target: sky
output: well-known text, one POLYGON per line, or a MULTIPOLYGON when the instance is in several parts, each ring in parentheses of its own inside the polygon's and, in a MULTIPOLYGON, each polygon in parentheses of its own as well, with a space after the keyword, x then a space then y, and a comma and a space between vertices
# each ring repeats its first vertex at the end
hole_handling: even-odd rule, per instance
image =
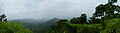
MULTIPOLYGON (((36 19, 44 19, 59 18, 67 18, 67 19, 75 17, 79 17, 82 13, 86 13, 88 17, 91 17, 95 10, 95 7, 99 5, 100 4, 108 3, 107 2, 107 0, 0 0, 0 13, 5 13, 6 14, 8 19, 25 19, 29 18, 36 19)), ((120 1, 118 1, 118 4, 120 4, 120 1)))

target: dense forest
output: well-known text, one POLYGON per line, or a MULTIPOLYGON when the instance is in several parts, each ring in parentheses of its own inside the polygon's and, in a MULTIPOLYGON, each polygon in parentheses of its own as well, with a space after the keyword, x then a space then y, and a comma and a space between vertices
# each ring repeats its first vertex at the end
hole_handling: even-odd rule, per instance
MULTIPOLYGON (((41 21, 37 21, 27 20, 29 21, 25 20, 22 20, 8 21, 6 17, 8 17, 4 14, 0 15, 0 33, 120 33, 120 6, 115 4, 119 1, 117 0, 107 0, 109 1, 105 4, 99 4, 95 9, 95 13, 93 13, 93 16, 89 18, 88 19, 86 13, 81 14, 80 17, 74 17, 71 19, 70 20, 64 19, 53 18, 53 19, 46 21, 44 21, 45 23, 32 24, 32 22, 39 22, 41 21), (27 23, 24 22, 29 22, 29 24, 27 23)), ((43 22, 42 20, 41 22, 43 22)))
POLYGON ((0 33, 32 33, 32 31, 31 30, 26 28, 22 25, 14 21, 7 21, 7 19, 5 14, 2 14, 0 17, 0 33))
POLYGON ((56 24, 53 25, 48 33, 120 33, 120 26, 119 28, 120 24, 120 6, 115 4, 118 2, 116 1, 118 0, 108 0, 108 3, 104 4, 102 4, 98 5, 95 9, 95 12, 92 17, 90 17, 88 21, 87 16, 85 13, 83 15, 82 13, 80 17, 75 17, 70 20, 64 19, 59 20, 56 24))

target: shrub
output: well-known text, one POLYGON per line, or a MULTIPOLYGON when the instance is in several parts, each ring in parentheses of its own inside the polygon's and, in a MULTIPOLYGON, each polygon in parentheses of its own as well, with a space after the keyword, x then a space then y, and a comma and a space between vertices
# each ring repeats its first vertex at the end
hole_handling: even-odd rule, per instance
POLYGON ((0 22, 0 33, 33 33, 28 29, 24 28, 21 24, 14 22, 0 22))
POLYGON ((107 23, 105 23, 106 27, 104 31, 102 32, 105 33, 120 33, 120 19, 115 18, 115 19, 108 20, 104 21, 107 23))

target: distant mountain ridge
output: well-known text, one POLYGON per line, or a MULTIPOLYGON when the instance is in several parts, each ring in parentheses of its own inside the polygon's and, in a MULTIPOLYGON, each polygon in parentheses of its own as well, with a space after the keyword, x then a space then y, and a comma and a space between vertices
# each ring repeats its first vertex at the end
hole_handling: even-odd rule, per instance
POLYGON ((47 33, 50 29, 52 25, 53 27, 53 23, 54 24, 58 21, 60 20, 58 18, 54 18, 52 19, 51 19, 42 24, 39 25, 40 30, 39 31, 38 33, 47 33), (44 28, 44 29, 43 30, 43 28, 44 28))
POLYGON ((23 25, 27 28, 30 28, 33 32, 34 33, 44 33, 48 31, 52 25, 56 23, 56 22, 60 20, 57 18, 52 18, 54 19, 46 20, 42 20, 30 19, 18 19, 13 21, 17 21, 17 22, 22 24, 23 25))

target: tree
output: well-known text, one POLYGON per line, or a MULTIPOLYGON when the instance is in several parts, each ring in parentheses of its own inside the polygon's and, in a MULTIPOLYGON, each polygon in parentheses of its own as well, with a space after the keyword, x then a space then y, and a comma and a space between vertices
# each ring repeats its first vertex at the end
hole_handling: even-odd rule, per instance
POLYGON ((74 27, 70 25, 67 23, 65 23, 69 21, 66 19, 62 19, 60 20, 55 24, 52 26, 49 32, 50 33, 71 33, 76 32, 74 27))
POLYGON ((116 1, 118 0, 108 0, 108 3, 106 4, 101 4, 94 9, 96 9, 95 14, 96 16, 93 17, 101 17, 102 21, 103 20, 107 17, 112 18, 114 17, 115 13, 114 14, 115 11, 120 12, 120 6, 113 4, 118 2, 116 1))
POLYGON ((0 17, 0 21, 7 21, 6 15, 4 14, 3 13, 0 17))
POLYGON ((87 15, 85 14, 81 14, 80 21, 82 23, 87 23, 87 15))
POLYGON ((27 29, 22 25, 18 23, 14 22, 0 22, 0 33, 31 33, 33 32, 29 29, 27 29))
POLYGON ((108 3, 117 3, 117 0, 108 0, 108 3))
POLYGON ((87 15, 85 14, 81 14, 81 16, 76 18, 71 19, 70 22, 74 24, 82 24, 87 23, 87 15))
POLYGON ((70 20, 71 23, 76 24, 80 23, 80 17, 76 17, 78 18, 74 18, 70 20))
POLYGON ((96 16, 94 13, 92 17, 90 17, 89 23, 101 23, 101 19, 98 19, 94 16, 96 16))

